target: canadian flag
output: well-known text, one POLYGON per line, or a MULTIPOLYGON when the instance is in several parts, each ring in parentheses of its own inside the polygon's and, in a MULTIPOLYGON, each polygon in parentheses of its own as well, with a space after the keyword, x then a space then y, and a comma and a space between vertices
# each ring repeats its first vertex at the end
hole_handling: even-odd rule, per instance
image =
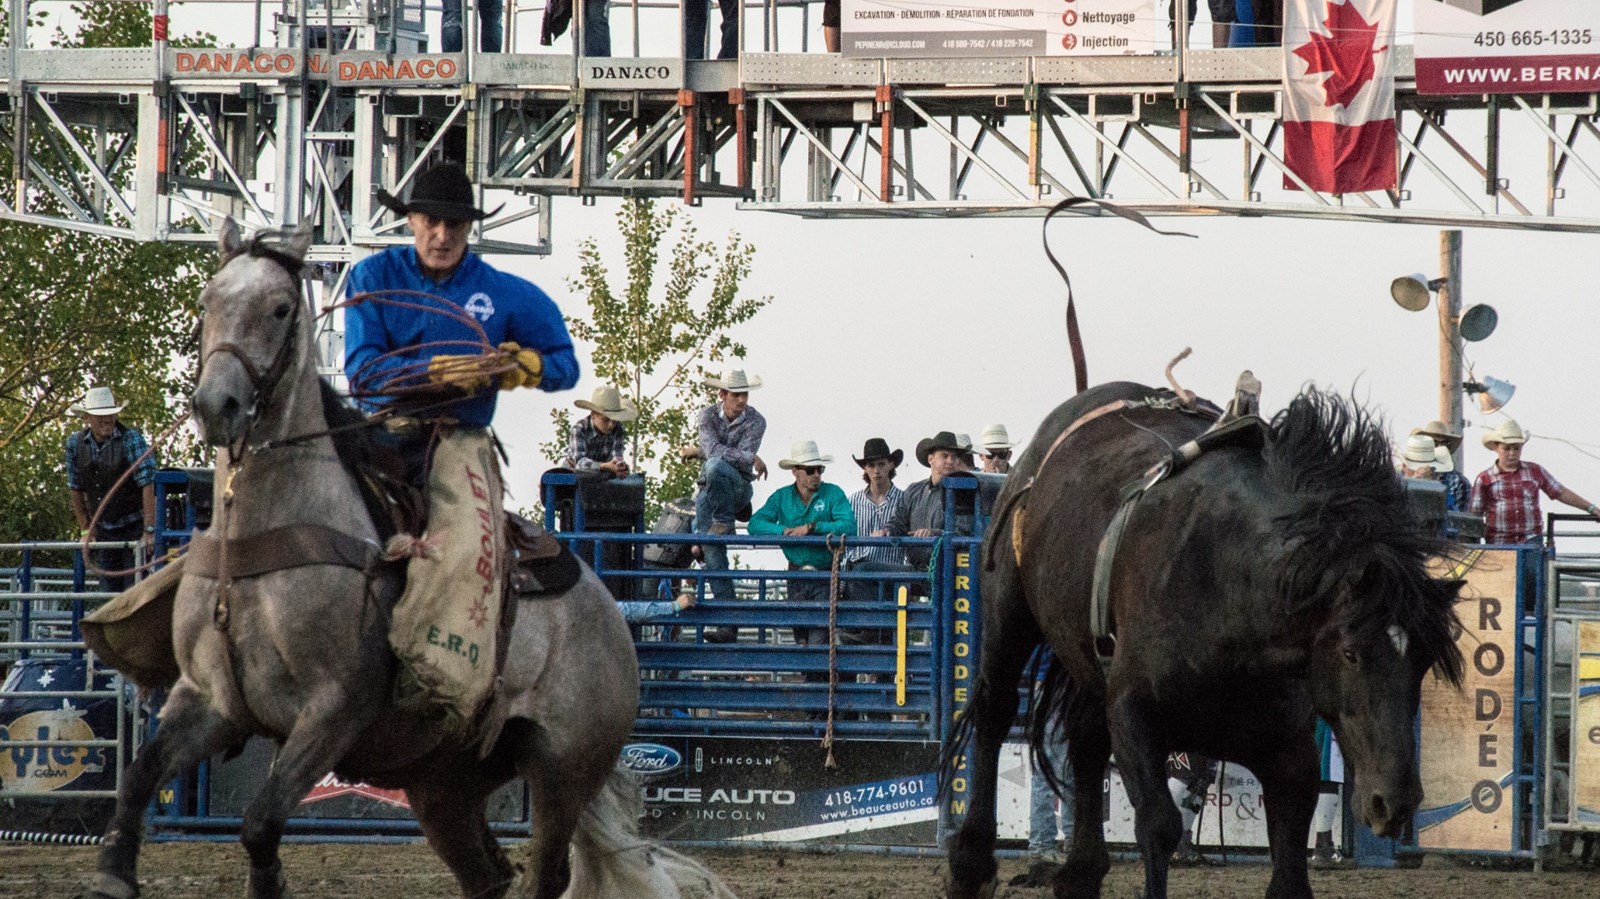
MULTIPOLYGON (((1284 117, 1284 154, 1288 168, 1311 188, 1321 192, 1346 193, 1393 188, 1397 183, 1397 140, 1394 113, 1394 34, 1397 0, 1286 0, 1284 35, 1284 78, 1287 107, 1284 117)), ((1298 189, 1299 185, 1286 176, 1285 188, 1298 189)))

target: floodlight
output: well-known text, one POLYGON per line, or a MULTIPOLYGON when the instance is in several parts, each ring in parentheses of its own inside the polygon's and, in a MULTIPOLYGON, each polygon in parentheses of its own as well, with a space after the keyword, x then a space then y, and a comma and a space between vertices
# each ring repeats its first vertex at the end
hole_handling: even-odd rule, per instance
POLYGON ((1483 304, 1477 304, 1467 309, 1461 316, 1458 322, 1458 330, 1464 341, 1471 342, 1481 341, 1493 333, 1498 323, 1498 313, 1490 306, 1483 304))
POLYGON ((1391 294, 1396 304, 1409 311, 1422 311, 1428 306, 1433 292, 1446 283, 1445 279, 1429 279, 1425 274, 1418 273, 1394 279, 1391 284, 1391 294))
POLYGON ((1500 410, 1510 401, 1516 389, 1513 384, 1490 376, 1485 376, 1480 380, 1464 382, 1464 390, 1470 394, 1476 394, 1479 407, 1484 414, 1490 414, 1500 410))

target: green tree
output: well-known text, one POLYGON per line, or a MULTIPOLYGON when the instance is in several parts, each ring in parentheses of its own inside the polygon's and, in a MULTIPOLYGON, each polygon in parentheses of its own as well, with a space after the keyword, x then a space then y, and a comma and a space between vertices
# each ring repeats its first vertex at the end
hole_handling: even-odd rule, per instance
MULTIPOLYGON (((645 198, 625 200, 616 217, 623 241, 622 270, 625 282, 615 286, 596 239, 591 236, 579 245, 580 271, 568 285, 586 300, 589 317, 568 316, 572 336, 593 346, 592 369, 599 380, 613 385, 638 405, 639 416, 628 425, 635 469, 647 476, 650 509, 671 498, 692 494, 699 465, 681 461, 676 449, 696 442, 694 414, 715 399, 715 392, 703 385, 704 378, 747 351, 730 336, 731 329, 752 319, 772 297, 740 298, 740 288, 751 269, 755 248, 733 232, 720 247, 701 237, 677 206, 659 205, 645 198)), ((557 438, 541 447, 549 458, 564 458, 573 417, 567 409, 552 411, 557 438)))
MULTIPOLYGON (((154 440, 180 417, 186 405, 194 357, 197 298, 212 264, 209 250, 169 244, 141 244, 33 224, 0 221, 0 541, 71 538, 75 532, 66 491, 64 441, 81 422, 66 410, 92 385, 111 386, 125 408, 121 417, 154 440)), ((56 29, 53 46, 150 46, 149 10, 137 4, 100 2, 73 6, 82 26, 73 36, 56 29)), ((180 437, 157 448, 162 465, 197 464, 201 458, 191 439, 180 437)), ((0 166, 11 170, 11 145, 0 148, 0 166)), ((35 208, 48 208, 54 198, 40 194, 35 208)))

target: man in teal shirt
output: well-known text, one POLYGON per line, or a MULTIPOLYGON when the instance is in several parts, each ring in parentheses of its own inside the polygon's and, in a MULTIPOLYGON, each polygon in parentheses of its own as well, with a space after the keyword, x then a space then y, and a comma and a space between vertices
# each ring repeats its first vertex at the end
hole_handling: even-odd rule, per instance
MULTIPOLYGON (((795 483, 775 491, 752 517, 748 526, 748 534, 795 536, 823 535, 854 536, 857 530, 854 515, 847 497, 840 487, 822 482, 823 471, 834 457, 822 455, 814 441, 798 441, 793 446, 790 458, 780 460, 779 467, 792 472, 795 483)), ((783 550, 791 570, 819 571, 831 569, 832 553, 824 546, 785 546, 783 550)), ((827 602, 830 582, 826 578, 796 579, 788 583, 788 599, 827 602)), ((806 645, 827 645, 827 628, 794 627, 796 643, 806 645)))

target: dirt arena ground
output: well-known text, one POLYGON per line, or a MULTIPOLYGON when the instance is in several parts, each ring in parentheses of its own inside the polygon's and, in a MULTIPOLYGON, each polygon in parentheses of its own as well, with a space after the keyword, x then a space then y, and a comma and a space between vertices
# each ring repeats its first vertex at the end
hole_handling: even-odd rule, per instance
MULTIPOLYGON (((743 899, 924 899, 938 895, 942 869, 940 860, 855 854, 827 855, 773 851, 691 853, 722 875, 743 899)), ((442 864, 422 845, 295 844, 284 847, 285 866, 296 899, 453 899, 458 895, 442 864)), ((1589 872, 1540 873, 1468 867, 1455 861, 1429 858, 1421 869, 1312 872, 1313 887, 1322 899, 1450 899, 1569 899, 1600 894, 1600 875, 1589 872)), ((244 895, 244 854, 236 844, 154 844, 145 851, 142 899, 210 899, 244 895)), ((85 884, 96 854, 94 848, 0 844, 0 897, 11 899, 69 899, 85 884)), ((1226 867, 1175 871, 1172 883, 1173 896, 1213 899, 1263 896, 1269 874, 1264 866, 1237 864, 1226 867)), ((1141 881, 1137 865, 1121 861, 1112 870, 1104 894, 1109 899, 1132 899, 1141 881)), ((1001 886, 996 896, 1014 899, 1046 899, 1048 890, 1001 886)), ((1002 884, 1025 867, 1019 860, 1001 861, 1002 884)))

